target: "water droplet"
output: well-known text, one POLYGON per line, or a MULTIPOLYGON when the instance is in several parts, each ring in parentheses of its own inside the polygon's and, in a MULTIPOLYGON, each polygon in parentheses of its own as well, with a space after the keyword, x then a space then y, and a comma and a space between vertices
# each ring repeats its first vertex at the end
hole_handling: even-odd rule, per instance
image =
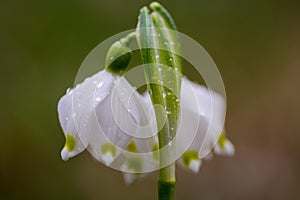
POLYGON ((68 118, 70 117, 65 117, 66 120, 70 119, 68 118))
POLYGON ((162 94, 164 98, 166 97, 166 93, 164 91, 162 94))
POLYGON ((159 55, 156 55, 155 58, 158 59, 159 57, 159 55))
POLYGON ((170 61, 173 61, 173 58, 169 58, 170 61))
POLYGON ((96 97, 95 101, 96 100, 98 102, 102 101, 101 100, 101 98, 100 97, 96 97))
POLYGON ((72 90, 73 89, 69 88, 66 90, 66 94, 68 94, 72 92, 72 90))
POLYGON ((103 81, 99 81, 99 82, 96 87, 99 88, 103 85, 103 81))
POLYGON ((166 114, 170 115, 172 112, 170 110, 166 110, 166 114))

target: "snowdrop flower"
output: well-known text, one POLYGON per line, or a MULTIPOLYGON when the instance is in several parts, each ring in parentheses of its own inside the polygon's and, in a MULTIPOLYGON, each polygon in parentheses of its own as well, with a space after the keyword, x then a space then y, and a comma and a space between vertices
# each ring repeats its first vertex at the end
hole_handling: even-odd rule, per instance
MULTIPOLYGON (((223 133, 219 135, 219 132, 213 131, 207 132, 210 125, 212 130, 223 130, 223 126, 222 121, 224 121, 224 115, 225 103, 223 97, 216 93, 209 90, 205 87, 190 81, 186 77, 182 78, 180 101, 180 114, 176 139, 176 149, 185 148, 186 144, 190 141, 192 133, 196 131, 193 141, 189 147, 177 161, 179 165, 196 173, 199 171, 203 159, 211 159, 212 155, 211 150, 214 149, 214 152, 219 155, 234 155, 234 147, 231 142, 227 139, 223 133), (215 109, 213 112, 211 98, 214 98, 215 102, 215 109), (213 113, 215 120, 211 121, 212 115, 213 113), (214 143, 218 140, 217 144, 214 143)), ((150 97, 148 93, 144 93, 144 99, 149 105, 151 102, 150 97)))
MULTIPOLYGON (((144 125, 152 121, 151 129, 155 134, 156 130, 156 124, 155 115, 148 92, 142 97, 135 90, 125 79, 106 70, 102 70, 75 87, 74 89, 68 89, 67 93, 61 98, 58 104, 59 119, 66 138, 66 143, 61 153, 62 159, 67 160, 88 148, 94 157, 107 165, 111 165, 121 153, 123 156, 122 160, 118 165, 123 172, 125 183, 131 184, 146 174, 136 172, 141 172, 150 164, 158 166, 158 155, 147 158, 136 157, 119 151, 117 147, 133 153, 146 153, 158 150, 158 141, 156 136, 150 139, 136 138, 124 132, 124 128, 132 133, 142 131, 134 125, 144 125), (129 98, 128 94, 133 94, 133 98, 129 101, 129 106, 126 106, 126 102, 129 98), (113 114, 111 109, 113 107, 117 108, 113 114), (121 130, 119 121, 124 126, 121 130), (119 87, 114 88, 118 82, 119 87), (113 88, 116 90, 114 94, 112 92, 113 88)), ((211 96, 215 98, 217 103, 216 109, 214 112, 217 120, 211 122, 211 126, 215 126, 220 128, 222 119, 224 116, 224 101, 222 97, 200 85, 191 82, 183 77, 181 92, 181 107, 178 133, 184 130, 183 136, 190 131, 196 128, 196 135, 193 142, 177 162, 181 166, 194 172, 198 172, 204 157, 201 157, 199 150, 204 148, 210 151, 214 146, 214 153, 222 155, 233 155, 234 148, 231 142, 226 138, 224 134, 221 134, 215 147, 213 142, 217 141, 218 134, 213 135, 209 135, 205 138, 212 113, 211 102, 211 96)), ((176 140, 178 148, 185 145, 185 138, 178 138, 176 140)))
MULTIPOLYGON (((141 131, 140 127, 145 125, 150 121, 147 115, 147 111, 145 103, 142 98, 128 82, 123 78, 106 70, 102 70, 75 87, 74 89, 68 91, 66 95, 62 97, 58 104, 58 109, 59 119, 66 138, 66 144, 61 153, 63 160, 67 160, 81 152, 88 147, 93 156, 102 161, 107 165, 110 165, 120 153, 117 148, 125 150, 129 148, 128 145, 134 142, 132 134, 136 134, 141 131)), ((141 148, 146 146, 151 140, 147 139, 142 146, 138 141, 140 152, 145 151, 141 148)))
MULTIPOLYGON (((194 172, 198 172, 204 158, 211 158, 212 154, 209 152, 214 148, 215 154, 226 155, 233 155, 234 151, 234 147, 229 140, 225 138, 224 134, 219 135, 219 132, 213 131, 208 132, 209 125, 212 130, 223 130, 223 124, 225 116, 225 103, 223 97, 201 85, 192 82, 185 78, 182 79, 181 94, 181 114, 180 112, 181 120, 179 123, 179 129, 177 135, 180 131, 184 131, 184 133, 178 135, 184 135, 186 132, 193 131, 195 122, 194 119, 199 119, 197 128, 196 129, 196 135, 191 145, 178 161, 180 165, 194 172), (212 99, 213 97, 215 102, 214 106, 215 110, 212 110, 212 99), (213 114, 215 120, 211 120, 213 114), (180 129, 180 123, 184 127, 180 129), (218 144, 214 144, 218 139, 218 144)), ((178 138, 177 143, 179 146, 182 139, 178 138)))
MULTIPOLYGON (((141 132, 142 127, 155 120, 150 120, 147 111, 146 105, 142 98, 128 82, 122 76, 131 59, 132 53, 128 46, 131 39, 135 38, 135 33, 131 33, 124 38, 114 43, 110 48, 106 57, 106 68, 90 77, 86 78, 82 83, 77 85, 74 89, 68 89, 67 94, 62 97, 58 104, 58 110, 59 120, 66 138, 66 143, 61 153, 62 159, 66 160, 78 154, 87 148, 94 157, 107 165, 111 165, 116 158, 120 155, 120 149, 126 149, 132 140, 134 135, 141 132)), ((155 127, 152 131, 153 124, 146 129, 149 134, 156 131, 155 127)), ((151 140, 146 141, 151 143, 151 140)))

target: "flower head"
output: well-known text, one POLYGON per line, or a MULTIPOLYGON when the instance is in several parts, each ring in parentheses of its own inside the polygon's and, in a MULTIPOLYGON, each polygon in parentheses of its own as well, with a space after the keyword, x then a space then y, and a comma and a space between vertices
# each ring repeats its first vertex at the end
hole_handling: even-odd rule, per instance
POLYGON ((68 91, 60 100, 58 104, 58 111, 60 122, 66 137, 66 144, 62 151, 62 158, 66 160, 78 154, 88 147, 96 158, 102 161, 107 165, 111 164, 119 154, 118 148, 126 149, 128 145, 142 125, 148 121, 146 113, 145 104, 141 97, 129 83, 123 78, 105 70, 104 69, 91 77, 84 80, 84 82, 78 85, 73 89, 68 91))

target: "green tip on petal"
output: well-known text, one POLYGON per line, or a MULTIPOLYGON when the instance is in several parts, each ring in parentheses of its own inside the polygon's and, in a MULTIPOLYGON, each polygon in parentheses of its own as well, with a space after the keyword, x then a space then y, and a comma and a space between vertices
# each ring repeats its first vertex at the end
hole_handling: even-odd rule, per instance
POLYGON ((142 164, 142 160, 139 158, 129 158, 127 161, 127 170, 131 172, 137 172, 137 173, 142 171, 143 167, 142 164))
POLYGON ((188 167, 190 165, 191 161, 196 160, 198 160, 199 156, 198 152, 194 150, 189 150, 185 152, 182 156, 182 160, 185 166, 186 165, 188 167))
POLYGON ((138 149, 135 141, 133 139, 128 145, 126 148, 126 149, 128 152, 137 153, 138 151, 138 149))
POLYGON ((225 144, 227 140, 226 136, 223 134, 225 133, 221 133, 218 139, 218 143, 221 148, 224 149, 225 148, 225 144))
POLYGON ((114 157, 116 154, 116 148, 114 144, 110 142, 105 142, 107 143, 103 143, 101 147, 101 151, 104 156, 106 154, 109 153, 114 157))
POLYGON ((102 158, 104 162, 106 165, 110 165, 113 162, 116 155, 116 148, 114 144, 110 142, 105 142, 107 143, 103 143, 101 147, 102 158))
POLYGON ((159 146, 157 142, 155 142, 152 148, 152 156, 155 161, 159 161, 159 152, 157 151, 159 148, 159 146))
POLYGON ((65 148, 70 152, 74 151, 76 144, 75 138, 70 134, 66 134, 66 139, 65 148))
POLYGON ((197 151, 193 150, 189 150, 185 152, 182 157, 183 164, 188 168, 195 173, 197 173, 198 172, 201 165, 201 160, 199 160, 199 153, 197 151))
POLYGON ((230 141, 231 140, 228 140, 224 134, 221 134, 218 140, 218 142, 216 146, 215 144, 214 151, 215 153, 219 155, 225 155, 230 156, 234 155, 235 151, 235 149, 233 145, 230 141))

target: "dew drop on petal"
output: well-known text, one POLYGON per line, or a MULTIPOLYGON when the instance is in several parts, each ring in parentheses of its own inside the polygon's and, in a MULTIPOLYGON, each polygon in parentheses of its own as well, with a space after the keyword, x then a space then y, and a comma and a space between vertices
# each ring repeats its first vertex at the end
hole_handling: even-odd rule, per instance
POLYGON ((96 87, 99 88, 103 85, 103 81, 99 81, 96 87))
POLYGON ((72 92, 72 90, 73 89, 69 88, 66 90, 66 94, 68 94, 72 92))

